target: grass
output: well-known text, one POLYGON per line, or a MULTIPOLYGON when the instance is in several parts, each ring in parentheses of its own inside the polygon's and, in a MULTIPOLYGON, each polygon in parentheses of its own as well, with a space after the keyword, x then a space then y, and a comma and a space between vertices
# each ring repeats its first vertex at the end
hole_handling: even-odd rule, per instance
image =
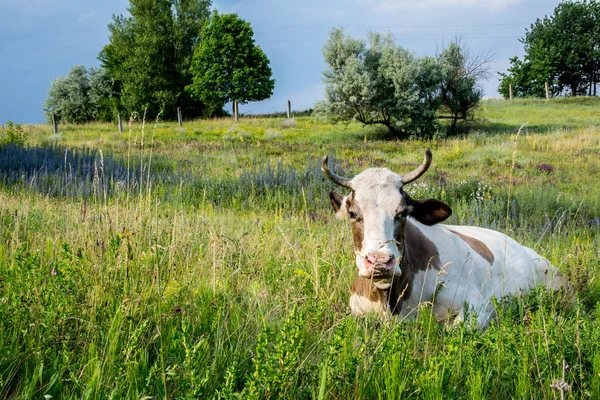
POLYGON ((172 123, 132 124, 130 132, 119 133, 113 125, 62 126, 60 136, 50 136, 48 126, 26 126, 27 147, 0 147, 0 397, 5 398, 244 398, 469 398, 600 398, 600 234, 600 140, 599 101, 577 100, 484 102, 468 137, 428 141, 386 141, 381 131, 356 125, 329 125, 303 116, 295 126, 283 127, 278 119, 190 121, 181 128, 172 123), (419 164, 425 146, 433 149, 434 164, 424 178, 409 189, 414 198, 437 197, 453 206, 452 224, 474 224, 501 230, 546 256, 568 276, 578 293, 574 306, 539 290, 525 296, 498 301, 499 317, 487 330, 473 329, 468 323, 451 328, 436 322, 427 304, 412 321, 351 317, 347 303, 354 270, 349 226, 333 217, 327 194, 333 188, 320 174, 318 163, 323 154, 333 155, 337 170, 348 176, 369 166, 386 166, 401 173, 419 164), (530 122, 519 138, 514 135, 523 122, 530 122))

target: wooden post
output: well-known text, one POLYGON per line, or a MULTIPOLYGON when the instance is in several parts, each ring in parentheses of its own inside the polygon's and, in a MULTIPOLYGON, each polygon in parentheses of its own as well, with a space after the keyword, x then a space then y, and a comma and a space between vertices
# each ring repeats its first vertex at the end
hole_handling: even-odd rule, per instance
POLYGON ((549 88, 549 83, 547 82, 545 82, 545 86, 546 98, 548 100, 550 99, 549 88))
POLYGON ((512 83, 509 83, 509 100, 512 100, 513 98, 513 92, 512 83))
POLYGON ((178 121, 179 126, 181 127, 182 125, 182 115, 181 108, 179 107, 177 107, 178 121))
POLYGON ((55 135, 58 134, 58 126, 56 117, 55 113, 52 114, 53 128, 53 132, 55 135))
POLYGON ((234 100, 234 119, 235 121, 239 121, 239 107, 238 100, 234 100))
POLYGON ((289 99, 287 102, 287 119, 291 119, 291 103, 289 99))
POLYGON ((118 124, 119 132, 121 132, 122 134, 123 130, 122 118, 119 112, 118 115, 118 124))

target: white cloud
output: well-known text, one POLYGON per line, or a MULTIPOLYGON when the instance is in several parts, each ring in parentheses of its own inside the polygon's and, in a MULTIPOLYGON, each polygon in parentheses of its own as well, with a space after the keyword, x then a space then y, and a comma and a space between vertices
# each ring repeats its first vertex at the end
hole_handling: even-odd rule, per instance
POLYGON ((95 11, 91 11, 91 12, 84 13, 79 16, 78 19, 79 22, 86 20, 96 17, 99 14, 95 11))
POLYGON ((388 12, 414 8, 429 9, 452 8, 456 9, 461 8, 486 8, 492 11, 501 11, 512 5, 527 1, 525 0, 363 0, 360 2, 377 12, 388 12))

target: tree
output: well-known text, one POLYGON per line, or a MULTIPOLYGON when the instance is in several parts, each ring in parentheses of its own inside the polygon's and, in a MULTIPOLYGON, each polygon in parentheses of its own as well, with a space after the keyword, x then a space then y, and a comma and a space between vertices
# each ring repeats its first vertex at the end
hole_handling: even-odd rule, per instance
POLYGON ((83 65, 73 67, 65 77, 60 77, 52 81, 44 107, 48 121, 52 121, 53 112, 60 121, 76 123, 86 122, 90 120, 91 116, 88 93, 89 89, 89 83, 87 71, 83 65))
POLYGON ((520 40, 524 46, 525 54, 523 62, 516 57, 511 59, 511 66, 506 73, 500 73, 501 77, 499 92, 508 98, 508 85, 513 84, 513 93, 518 96, 529 96, 542 97, 545 93, 544 82, 549 82, 552 95, 596 95, 600 64, 600 4, 595 0, 564 1, 555 8, 552 16, 536 20, 526 32, 524 37, 520 40))
POLYGON ((441 91, 442 103, 451 120, 450 131, 455 133, 458 120, 466 120, 470 113, 479 103, 483 95, 483 91, 478 85, 478 80, 487 77, 488 66, 491 58, 490 54, 480 55, 472 55, 457 39, 448 46, 437 58, 442 70, 442 78, 441 91))
POLYGON ((60 77, 52 81, 44 106, 47 120, 51 121, 54 113, 58 120, 71 123, 82 123, 94 120, 108 121, 114 119, 114 92, 112 80, 108 76, 105 70, 98 68, 90 68, 89 73, 84 66, 79 65, 72 68, 66 77, 60 77))
MULTIPOLYGON (((509 60, 511 65, 506 73, 499 72, 502 78, 499 85, 498 92, 506 98, 510 96, 510 89, 509 85, 512 85, 513 91, 513 96, 518 97, 545 97, 545 83, 551 74, 548 70, 547 65, 542 64, 538 64, 537 68, 533 69, 532 64, 528 59, 521 60, 517 57, 513 57, 509 60)), ((550 90, 555 96, 558 92, 558 90, 554 85, 550 85, 550 90)))
POLYGON ((225 103, 235 100, 242 104, 252 101, 264 100, 272 95, 275 82, 271 77, 272 73, 268 59, 259 46, 255 45, 253 37, 253 31, 249 23, 240 18, 235 14, 225 14, 221 15, 214 11, 202 33, 202 40, 195 49, 190 70, 193 77, 192 83, 186 88, 193 97, 203 102, 215 112, 221 111, 225 103))
POLYGON ((334 121, 354 119, 366 125, 380 124, 386 127, 394 138, 421 137, 430 137, 437 132, 439 118, 453 118, 452 133, 459 119, 466 119, 467 115, 479 103, 482 93, 477 86, 477 79, 485 75, 488 58, 474 57, 465 52, 458 42, 453 44, 438 57, 418 57, 396 45, 391 35, 384 36, 374 33, 369 33, 368 44, 345 35, 341 29, 333 29, 323 49, 324 58, 329 67, 323 74, 326 92, 326 101, 317 103, 315 112, 334 121), (442 105, 449 116, 441 115, 442 105))
POLYGON ((130 0, 129 11, 132 17, 114 16, 113 21, 109 26, 110 34, 110 43, 104 47, 99 56, 103 66, 114 80, 116 89, 119 93, 119 107, 130 113, 136 112, 141 114, 146 110, 149 115, 154 116, 161 114, 166 118, 174 118, 176 114, 176 107, 183 107, 189 116, 200 115, 203 107, 200 102, 191 98, 185 91, 185 87, 192 82, 189 68, 194 48, 199 41, 201 30, 209 14, 210 0, 130 0))
POLYGON ((89 69, 89 90, 88 94, 91 107, 91 119, 98 121, 115 121, 118 111, 118 93, 116 90, 114 79, 111 78, 106 70, 102 68, 95 68, 93 67, 89 69))
MULTIPOLYGON (((384 36, 374 33, 369 34, 369 44, 345 35, 341 29, 333 29, 323 49, 324 58, 329 68, 323 72, 326 94, 326 101, 317 103, 315 107, 317 113, 335 121, 354 119, 366 125, 374 125, 379 124, 385 126, 394 137, 405 137, 410 135, 412 117, 419 104, 420 90, 414 83, 419 70, 417 59, 411 53, 395 45, 391 36, 384 36)), ((424 129, 428 132, 431 127, 425 124, 424 129)))

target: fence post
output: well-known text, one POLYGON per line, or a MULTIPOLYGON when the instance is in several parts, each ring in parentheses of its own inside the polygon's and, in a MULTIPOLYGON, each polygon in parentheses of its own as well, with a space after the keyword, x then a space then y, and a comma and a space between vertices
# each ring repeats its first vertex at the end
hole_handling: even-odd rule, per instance
POLYGON ((119 112, 118 115, 118 124, 119 132, 121 132, 122 134, 123 130, 122 118, 119 112))
POLYGON ((291 119, 291 102, 289 99, 287 102, 287 119, 291 119))
POLYGON ((54 112, 52 115, 53 128, 53 132, 55 135, 58 134, 58 126, 56 116, 54 112))
POLYGON ((179 107, 177 107, 178 123, 181 128, 182 125, 182 115, 181 108, 179 107))
POLYGON ((234 100, 234 120, 237 121, 239 120, 239 107, 238 100, 234 100))
POLYGON ((513 92, 512 83, 510 83, 509 86, 509 100, 512 100, 513 98, 513 92))
POLYGON ((545 86, 546 98, 548 100, 550 99, 549 88, 549 83, 547 82, 545 82, 545 86))

